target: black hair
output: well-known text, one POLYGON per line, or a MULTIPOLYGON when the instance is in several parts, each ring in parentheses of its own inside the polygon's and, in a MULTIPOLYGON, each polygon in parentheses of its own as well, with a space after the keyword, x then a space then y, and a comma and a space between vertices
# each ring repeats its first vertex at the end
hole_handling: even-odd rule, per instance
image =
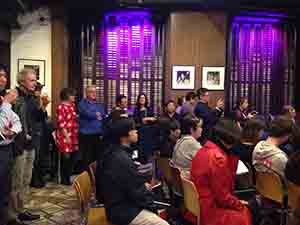
POLYGON ((3 71, 7 74, 8 73, 8 69, 6 65, 2 64, 0 64, 0 72, 2 70, 3 71))
POLYGON ((60 93, 60 97, 61 101, 67 101, 70 96, 74 96, 76 95, 76 91, 72 88, 63 88, 60 93))
POLYGON ((241 136, 241 131, 234 120, 222 118, 223 119, 220 119, 213 129, 213 140, 219 143, 224 143, 228 145, 232 145, 236 144, 239 140, 241 136))
POLYGON ((200 99, 200 97, 205 95, 206 92, 207 94, 208 90, 209 89, 203 88, 199 88, 197 91, 197 95, 200 99))
POLYGON ((170 103, 173 103, 176 107, 176 102, 173 100, 168 100, 165 105, 166 108, 170 103))
POLYGON ((142 93, 138 95, 136 103, 136 106, 139 110, 140 108, 140 98, 143 96, 145 96, 145 107, 148 108, 148 99, 146 95, 147 94, 142 93))
POLYGON ((237 102, 237 107, 239 107, 246 101, 248 101, 248 98, 244 97, 241 97, 237 102))
POLYGON ((191 134, 191 129, 196 130, 197 128, 197 127, 201 121, 200 119, 194 116, 189 115, 185 116, 182 120, 181 125, 181 131, 183 135, 187 135, 191 134))
POLYGON ((122 104, 121 103, 123 98, 124 99, 125 98, 126 99, 128 98, 124 95, 118 95, 116 99, 116 105, 122 104))
POLYGON ((257 119, 251 119, 246 121, 243 128, 242 133, 241 139, 245 142, 249 142, 255 144, 259 141, 260 137, 259 138, 259 133, 260 131, 265 129, 266 127, 264 121, 257 119))
POLYGON ((290 105, 284 105, 281 113, 282 115, 286 115, 286 114, 290 113, 291 110, 294 110, 294 107, 290 105))
POLYGON ((122 117, 118 119, 113 121, 109 126, 106 131, 104 136, 105 142, 105 143, 116 144, 120 144, 120 141, 122 137, 126 137, 128 136, 130 131, 136 129, 134 121, 131 119, 122 117))
POLYGON ((185 101, 189 101, 195 98, 196 96, 197 95, 193 92, 188 92, 186 95, 185 99, 187 100, 185 101))
POLYGON ((269 127, 267 131, 268 131, 270 137, 274 137, 277 138, 282 137, 282 136, 291 134, 293 131, 294 125, 292 120, 283 116, 278 116, 272 121, 271 122, 269 127))
POLYGON ((178 97, 177 101, 177 105, 180 106, 184 105, 183 104, 183 97, 178 97))

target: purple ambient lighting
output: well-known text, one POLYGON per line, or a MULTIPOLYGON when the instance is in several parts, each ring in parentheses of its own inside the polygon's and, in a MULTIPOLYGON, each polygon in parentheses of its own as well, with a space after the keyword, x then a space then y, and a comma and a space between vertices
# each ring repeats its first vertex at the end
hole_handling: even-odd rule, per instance
POLYGON ((105 15, 105 25, 106 29, 104 46, 106 46, 106 53, 107 67, 106 65, 107 72, 107 76, 113 79, 121 78, 126 80, 129 76, 134 79, 139 79, 141 75, 141 70, 146 69, 142 62, 142 57, 144 57, 145 63, 151 62, 152 58, 152 41, 153 25, 151 19, 151 13, 144 11, 115 11, 105 15))
POLYGON ((276 18, 260 17, 243 16, 237 16, 235 17, 234 18, 234 22, 242 22, 259 23, 277 23, 281 21, 280 19, 276 18))

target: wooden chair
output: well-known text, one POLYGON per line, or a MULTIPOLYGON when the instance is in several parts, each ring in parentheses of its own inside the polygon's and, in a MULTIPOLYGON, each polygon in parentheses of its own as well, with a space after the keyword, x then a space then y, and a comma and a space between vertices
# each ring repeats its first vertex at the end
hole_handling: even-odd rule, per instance
POLYGON ((166 185, 171 185, 172 181, 172 171, 170 165, 170 159, 168 158, 163 157, 158 157, 160 158, 157 158, 156 162, 157 168, 163 173, 163 177, 164 181, 168 184, 166 185))
POLYGON ((83 172, 78 176, 74 179, 73 184, 79 199, 80 207, 81 214, 83 215, 83 220, 85 225, 111 225, 108 220, 106 216, 105 210, 103 207, 99 208, 91 208, 89 204, 92 194, 92 189, 93 189, 90 177, 88 173, 87 172, 83 172))
POLYGON ((186 178, 181 174, 182 185, 183 191, 184 202, 185 208, 195 216, 197 217, 197 225, 200 225, 200 210, 199 197, 198 192, 193 182, 189 180, 186 178))
POLYGON ((174 193, 179 196, 183 196, 182 182, 181 177, 181 170, 174 165, 172 161, 170 161, 170 165, 172 177, 172 185, 174 193))
POLYGON ((90 164, 89 167, 89 174, 90 176, 93 189, 93 193, 95 194, 96 192, 96 179, 95 177, 97 164, 98 163, 94 162, 90 164))

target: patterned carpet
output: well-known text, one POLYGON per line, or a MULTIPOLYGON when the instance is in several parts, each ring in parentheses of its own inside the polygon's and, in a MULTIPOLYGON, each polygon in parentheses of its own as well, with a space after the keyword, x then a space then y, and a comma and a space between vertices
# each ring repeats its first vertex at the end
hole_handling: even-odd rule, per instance
POLYGON ((48 183, 45 188, 39 189, 31 188, 31 193, 30 198, 25 206, 30 211, 37 214, 42 215, 40 220, 28 223, 28 225, 80 225, 80 218, 79 207, 77 197, 74 188, 70 186, 59 185, 54 183, 48 183))

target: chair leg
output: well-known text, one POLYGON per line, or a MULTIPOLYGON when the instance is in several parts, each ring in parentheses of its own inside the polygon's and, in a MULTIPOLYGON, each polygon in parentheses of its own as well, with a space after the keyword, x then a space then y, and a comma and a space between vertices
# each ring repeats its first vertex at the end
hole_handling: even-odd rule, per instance
POLYGON ((197 216, 197 225, 200 225, 200 216, 197 216))

